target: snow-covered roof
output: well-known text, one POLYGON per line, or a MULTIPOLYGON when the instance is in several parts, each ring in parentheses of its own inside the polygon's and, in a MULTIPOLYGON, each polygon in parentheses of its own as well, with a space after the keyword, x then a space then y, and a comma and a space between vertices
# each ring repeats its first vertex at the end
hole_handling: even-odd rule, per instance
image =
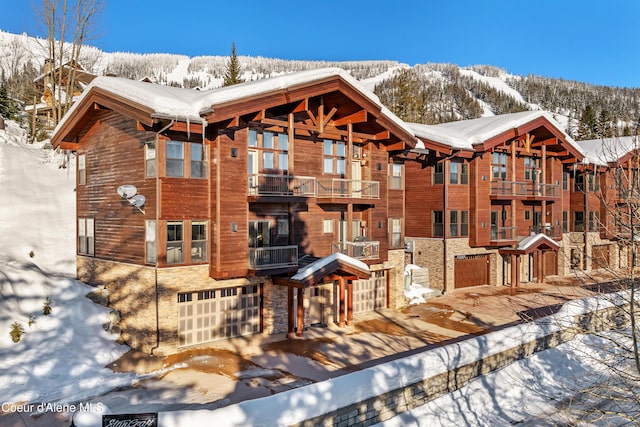
POLYGON ((482 143, 511 129, 522 126, 541 117, 547 119, 563 136, 566 141, 581 152, 580 148, 575 142, 561 127, 553 118, 551 114, 545 111, 527 111, 521 112, 445 123, 434 125, 428 125, 412 123, 408 124, 417 137, 427 139, 450 147, 454 149, 474 150, 473 145, 482 143))
POLYGON ((639 148, 640 140, 635 136, 626 136, 628 137, 606 138, 578 141, 577 143, 585 153, 585 158, 584 163, 599 165, 605 165, 619 161, 623 157, 635 149, 639 148))
POLYGON ((297 273, 291 278, 293 280, 302 282, 320 272, 327 269, 331 264, 336 263, 343 265, 350 266, 360 271, 366 272, 370 272, 368 265, 361 261, 341 253, 334 253, 334 254, 327 256, 316 261, 303 268, 299 269, 297 273))
POLYGON ((379 107, 383 116, 394 123, 408 134, 414 135, 409 126, 397 117, 380 102, 379 98, 346 71, 339 68, 324 68, 285 74, 267 79, 248 82, 206 91, 201 91, 154 84, 115 77, 98 77, 92 81, 60 123, 56 130, 61 128, 82 102, 82 99, 92 92, 92 88, 101 89, 107 91, 119 97, 147 108, 153 111, 153 116, 174 118, 178 120, 194 122, 202 122, 205 114, 215 109, 217 105, 221 105, 239 101, 246 98, 269 94, 273 92, 307 85, 334 77, 338 77, 379 107))
POLYGON ((517 246, 516 250, 521 251, 526 251, 530 249, 538 246, 542 244, 546 244, 550 246, 555 248, 559 248, 560 246, 556 241, 546 235, 542 233, 531 235, 521 240, 517 246))

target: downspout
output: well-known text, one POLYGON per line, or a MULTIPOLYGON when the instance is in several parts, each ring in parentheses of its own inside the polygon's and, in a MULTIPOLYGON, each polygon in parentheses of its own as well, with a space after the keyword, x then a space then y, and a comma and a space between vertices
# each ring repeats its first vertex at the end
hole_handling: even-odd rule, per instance
POLYGON ((160 206, 159 183, 159 174, 160 172, 158 167, 159 161, 158 157, 159 137, 160 134, 170 128, 175 123, 175 119, 171 119, 170 123, 155 133, 156 161, 155 195, 156 203, 155 209, 156 245, 156 261, 154 267, 155 302, 156 320, 156 343, 150 352, 152 356, 155 350, 157 350, 160 344, 159 306, 159 295, 158 288, 159 290, 158 277, 158 248, 159 210, 160 206))
MULTIPOLYGON (((447 208, 447 193, 449 176, 450 164, 450 157, 445 159, 445 163, 443 169, 444 176, 443 179, 443 258, 444 266, 443 270, 444 290, 443 294, 446 294, 448 286, 448 271, 447 252, 447 240, 446 238, 448 221, 447 208)), ((454 287, 455 289, 455 282, 454 287)))

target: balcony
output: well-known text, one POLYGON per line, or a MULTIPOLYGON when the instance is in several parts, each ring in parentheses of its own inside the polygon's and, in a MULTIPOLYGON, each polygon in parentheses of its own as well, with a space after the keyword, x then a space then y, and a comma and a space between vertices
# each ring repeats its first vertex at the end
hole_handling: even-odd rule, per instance
POLYGON ((333 243, 333 253, 339 252, 356 259, 362 260, 379 259, 380 255, 380 241, 365 241, 363 242, 337 242, 333 243))
POLYGON ((380 199, 380 183, 376 181, 353 180, 333 178, 331 179, 319 179, 317 182, 317 189, 316 194, 318 198, 333 199, 380 199))
POLYGON ((521 182, 511 181, 492 181, 490 188, 490 197, 499 199, 515 197, 538 198, 555 198, 561 196, 560 185, 556 184, 539 183, 534 181, 521 182))
POLYGON ((279 268, 294 267, 298 266, 298 245, 291 245, 289 246, 277 246, 271 247, 249 248, 249 267, 256 270, 262 270, 279 268))
POLYGON ((537 234, 541 233, 553 239, 561 239, 563 235, 562 227, 549 226, 531 226, 529 228, 530 234, 537 234))
POLYGON ((248 176, 248 196, 277 196, 300 197, 315 197, 316 189, 316 181, 315 177, 286 175, 266 174, 252 174, 248 176))
POLYGON ((491 225, 491 235, 490 242, 516 241, 516 237, 517 227, 502 227, 495 225, 491 225))

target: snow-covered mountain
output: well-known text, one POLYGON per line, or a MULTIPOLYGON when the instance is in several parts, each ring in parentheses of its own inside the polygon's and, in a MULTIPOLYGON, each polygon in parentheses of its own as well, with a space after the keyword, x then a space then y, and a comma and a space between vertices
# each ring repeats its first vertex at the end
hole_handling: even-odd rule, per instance
MULTIPOLYGON (((238 56, 243 80, 251 81, 291 72, 317 68, 336 67, 347 70, 381 98, 382 102, 403 120, 429 124, 528 110, 544 109, 551 112, 570 135, 582 139, 591 139, 601 135, 580 134, 581 118, 588 105, 596 114, 598 123, 587 124, 597 132, 597 127, 617 130, 619 134, 633 132, 640 112, 640 89, 614 88, 536 76, 519 76, 489 65, 479 65, 463 67, 453 64, 419 64, 412 66, 395 61, 303 61, 258 57, 238 56)), ((225 56, 188 56, 162 53, 144 54, 121 52, 105 52, 91 46, 84 46, 80 63, 89 71, 97 75, 113 75, 133 79, 147 78, 159 84, 202 89, 213 89, 221 86, 229 59, 225 56)), ((46 53, 44 40, 0 31, 0 76, 14 85, 14 96, 26 92, 15 87, 29 85, 35 76, 41 73, 46 53)), ((32 102, 32 96, 21 95, 25 102, 32 102)))

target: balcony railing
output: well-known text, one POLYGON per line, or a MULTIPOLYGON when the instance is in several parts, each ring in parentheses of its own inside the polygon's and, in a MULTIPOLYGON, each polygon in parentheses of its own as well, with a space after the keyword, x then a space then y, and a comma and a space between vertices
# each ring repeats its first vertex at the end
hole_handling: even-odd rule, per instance
POLYGON ((540 183, 533 181, 522 182, 510 181, 491 181, 490 192, 491 195, 506 196, 522 196, 545 197, 560 197, 560 184, 554 184, 540 183))
POLYGON ((380 195, 380 185, 378 181, 350 180, 333 178, 335 179, 319 179, 317 182, 317 197, 346 198, 358 198, 379 199, 380 195))
POLYGON ((549 237, 554 238, 562 238, 562 228, 554 226, 529 226, 530 234, 537 234, 542 233, 549 237))
POLYGON ((297 267, 298 263, 298 245, 291 245, 289 246, 277 246, 271 247, 249 248, 249 263, 250 267, 257 270, 290 267, 297 267))
POLYGON ((628 189, 618 189, 617 194, 617 199, 628 200, 636 201, 640 200, 640 190, 636 189, 632 190, 628 189))
POLYGON ((353 258, 362 260, 377 259, 379 258, 380 245, 380 241, 367 241, 363 242, 337 242, 333 243, 333 253, 339 252, 353 258))
POLYGON ((516 233, 517 227, 502 227, 495 225, 491 225, 491 236, 490 241, 507 241, 516 240, 516 233))
POLYGON ((251 174, 248 178, 248 194, 252 196, 286 196, 309 197, 314 197, 316 192, 316 181, 315 177, 286 175, 264 174, 251 174))

